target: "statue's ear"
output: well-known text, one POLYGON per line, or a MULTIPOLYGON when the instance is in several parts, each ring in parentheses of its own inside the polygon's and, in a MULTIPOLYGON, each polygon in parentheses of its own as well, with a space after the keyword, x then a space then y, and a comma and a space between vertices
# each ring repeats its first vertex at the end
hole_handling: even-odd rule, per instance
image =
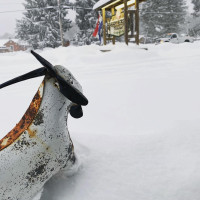
POLYGON ((77 118, 77 119, 82 117, 83 115, 82 107, 79 105, 72 105, 70 109, 70 114, 73 118, 77 118))
POLYGON ((27 80, 33 78, 34 78, 45 75, 47 73, 47 69, 44 67, 37 69, 25 74, 15 78, 6 82, 2 84, 0 84, 0 89, 16 83, 27 80))

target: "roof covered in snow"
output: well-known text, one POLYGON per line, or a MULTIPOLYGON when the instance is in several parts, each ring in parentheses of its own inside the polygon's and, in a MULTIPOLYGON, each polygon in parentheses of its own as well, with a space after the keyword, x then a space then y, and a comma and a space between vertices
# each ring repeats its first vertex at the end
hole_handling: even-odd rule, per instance
MULTIPOLYGON (((100 0, 93 6, 93 10, 100 9, 106 5, 112 3, 114 3, 115 4, 114 2, 116 2, 116 4, 122 4, 121 3, 124 1, 120 0, 100 0)), ((147 0, 139 0, 139 2, 142 2, 147 0)))
POLYGON ((109 3, 113 1, 114 3, 114 0, 100 0, 93 6, 93 10, 97 9, 104 6, 104 5, 109 3))
POLYGON ((27 46, 29 44, 27 42, 19 40, 20 39, 0 39, 0 47, 4 47, 6 43, 10 41, 10 40, 14 42, 20 44, 18 45, 23 45, 27 46))

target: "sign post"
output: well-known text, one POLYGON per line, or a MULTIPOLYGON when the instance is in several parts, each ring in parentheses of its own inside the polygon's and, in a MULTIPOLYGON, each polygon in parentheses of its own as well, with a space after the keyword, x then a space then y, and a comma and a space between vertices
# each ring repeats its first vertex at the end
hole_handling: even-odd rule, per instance
POLYGON ((127 0, 124 0, 124 33, 125 31, 124 36, 125 42, 128 46, 128 13, 127 0))
POLYGON ((105 8, 102 9, 103 21, 103 40, 105 46, 106 44, 106 15, 105 11, 106 13, 105 8))
POLYGON ((139 45, 139 0, 135 0, 135 10, 136 8, 135 15, 135 30, 136 34, 135 37, 136 44, 139 45))
MULTIPOLYGON (((113 7, 112 6, 111 10, 112 18, 115 14, 115 8, 113 7)), ((113 45, 115 45, 115 36, 113 34, 112 41, 113 45)))

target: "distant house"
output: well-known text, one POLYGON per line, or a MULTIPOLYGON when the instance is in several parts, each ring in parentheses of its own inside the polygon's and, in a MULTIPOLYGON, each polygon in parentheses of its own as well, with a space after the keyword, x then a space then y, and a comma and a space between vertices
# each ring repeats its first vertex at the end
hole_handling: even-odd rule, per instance
POLYGON ((30 46, 16 39, 11 39, 7 40, 1 40, 0 43, 0 53, 10 52, 19 51, 23 51, 27 50, 30 46))

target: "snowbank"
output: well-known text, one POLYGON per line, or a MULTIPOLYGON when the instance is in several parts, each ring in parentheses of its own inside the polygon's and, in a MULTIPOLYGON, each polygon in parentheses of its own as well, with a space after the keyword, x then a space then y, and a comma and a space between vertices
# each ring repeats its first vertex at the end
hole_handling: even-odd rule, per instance
MULTIPOLYGON (((148 45, 148 52, 133 45, 126 46, 122 44, 104 47, 92 46, 75 47, 52 49, 37 52, 54 64, 60 64, 68 68, 82 84, 85 96, 89 99, 89 105, 84 108, 84 118, 77 120, 69 118, 69 129, 81 166, 75 175, 67 177, 58 177, 53 179, 46 185, 43 195, 42 200, 122 200, 130 200, 134 199, 141 200, 172 200, 199 199, 200 176, 198 172, 200 164, 200 95, 199 91, 200 85, 200 65, 199 52, 200 42, 190 44, 178 44, 148 45), (101 48, 112 50, 106 53, 100 52, 101 48)), ((0 97, 1 101, 0 108, 1 112, 0 119, 0 133, 2 138, 16 124, 27 108, 42 79, 38 78, 0 90, 0 97)), ((0 83, 34 69, 41 67, 39 63, 27 52, 0 54, 1 66, 0 83)))

